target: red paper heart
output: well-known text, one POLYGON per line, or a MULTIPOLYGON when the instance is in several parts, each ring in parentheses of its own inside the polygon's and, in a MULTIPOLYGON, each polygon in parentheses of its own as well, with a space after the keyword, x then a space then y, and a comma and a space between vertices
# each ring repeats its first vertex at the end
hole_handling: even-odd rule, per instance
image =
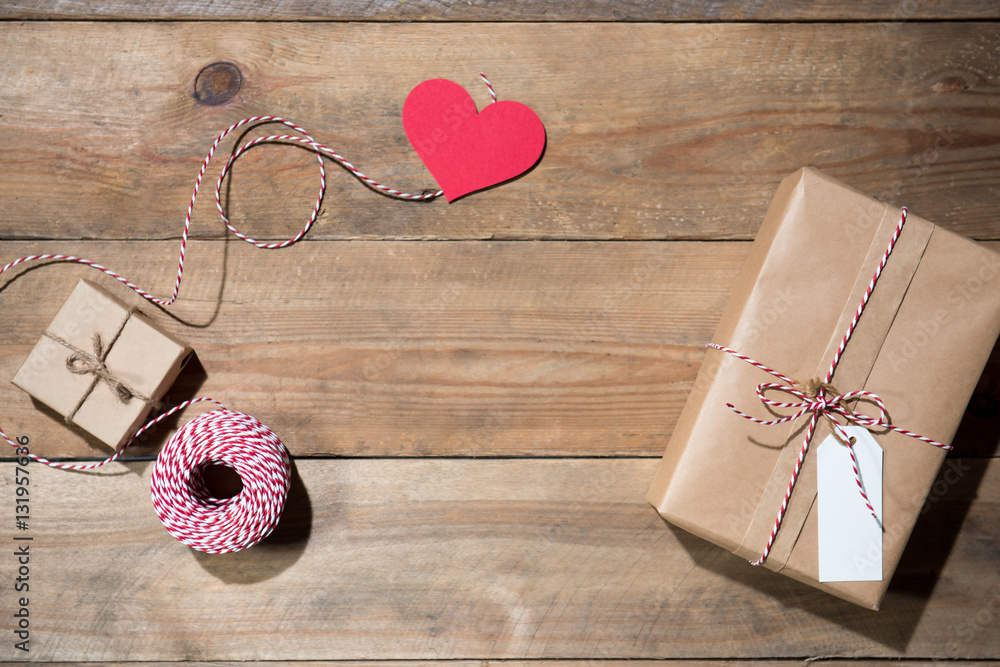
POLYGON ((545 130, 539 117, 526 105, 512 101, 492 102, 479 114, 471 97, 459 84, 445 79, 432 79, 421 83, 412 90, 405 101, 402 114, 403 126, 409 141, 440 186, 449 202, 469 193, 503 182, 524 173, 538 161, 545 144, 545 130))

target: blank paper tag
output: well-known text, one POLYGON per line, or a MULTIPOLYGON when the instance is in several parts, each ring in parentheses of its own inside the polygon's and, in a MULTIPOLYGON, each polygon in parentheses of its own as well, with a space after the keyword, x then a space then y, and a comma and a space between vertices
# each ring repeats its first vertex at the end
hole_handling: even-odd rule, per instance
POLYGON ((855 439, 854 449, 867 495, 879 519, 877 523, 865 504, 858 487, 849 450, 831 434, 820 444, 817 454, 819 582, 867 581, 882 581, 882 498, 883 452, 867 429, 859 426, 845 426, 847 433, 855 439))

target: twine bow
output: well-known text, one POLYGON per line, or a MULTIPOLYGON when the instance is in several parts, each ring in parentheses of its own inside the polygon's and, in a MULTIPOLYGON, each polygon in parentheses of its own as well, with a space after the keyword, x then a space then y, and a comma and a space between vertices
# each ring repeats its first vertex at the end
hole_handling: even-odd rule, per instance
POLYGON ((891 424, 885 403, 876 393, 862 390, 840 393, 835 386, 818 378, 814 378, 802 383, 795 382, 783 375, 725 347, 713 344, 709 346, 727 352, 745 360, 787 383, 763 383, 757 386, 756 394, 763 404, 772 408, 791 409, 798 410, 792 414, 772 420, 760 420, 737 409, 731 403, 726 405, 742 417, 763 425, 775 425, 796 420, 808 413, 826 419, 839 441, 848 446, 853 445, 853 439, 843 427, 847 423, 857 424, 871 431, 882 430, 892 430, 916 438, 943 449, 951 449, 951 447, 891 424), (849 408, 848 401, 866 400, 878 406, 879 417, 873 417, 849 408), (767 397, 767 391, 780 391, 798 398, 799 402, 780 402, 767 397), (843 417, 845 424, 838 421, 837 416, 843 417))
POLYGON ((825 378, 814 378, 800 384, 787 376, 728 347, 711 343, 707 346, 725 352, 745 361, 779 379, 783 383, 767 382, 757 386, 756 394, 763 404, 771 408, 792 409, 797 411, 792 414, 771 420, 762 420, 742 412, 730 403, 725 404, 737 414, 753 422, 764 425, 779 425, 810 414, 810 421, 784 496, 762 555, 751 564, 762 565, 770 553, 819 419, 826 419, 830 424, 837 439, 848 448, 852 460, 856 482, 866 506, 878 523, 878 518, 867 496, 853 447, 854 441, 836 417, 872 430, 891 430, 945 450, 951 450, 949 446, 903 428, 891 424, 884 402, 877 394, 863 390, 840 393, 831 383, 836 368, 905 224, 908 210, 904 207, 898 224, 852 319, 835 353, 825 378), (875 418, 848 408, 848 401, 868 400, 879 408, 879 417, 875 418), (781 391, 800 399, 796 402, 780 402, 766 397, 767 391, 781 391))
POLYGON ((66 360, 66 368, 73 373, 83 375, 91 374, 99 381, 108 386, 121 402, 126 403, 133 398, 142 397, 114 375, 108 368, 105 362, 110 346, 106 350, 99 332, 93 334, 94 351, 92 355, 71 345, 64 343, 74 351, 66 360))
POLYGON ((154 403, 153 399, 131 388, 111 372, 104 361, 124 329, 129 319, 138 309, 133 307, 128 309, 110 341, 106 345, 100 334, 96 332, 92 336, 93 346, 93 354, 84 351, 58 335, 46 331, 44 335, 70 350, 72 354, 66 359, 65 366, 70 372, 81 375, 92 375, 95 379, 71 411, 65 417, 66 423, 71 424, 76 415, 98 384, 102 383, 109 387, 114 395, 123 403, 127 403, 136 398, 148 403, 154 403))

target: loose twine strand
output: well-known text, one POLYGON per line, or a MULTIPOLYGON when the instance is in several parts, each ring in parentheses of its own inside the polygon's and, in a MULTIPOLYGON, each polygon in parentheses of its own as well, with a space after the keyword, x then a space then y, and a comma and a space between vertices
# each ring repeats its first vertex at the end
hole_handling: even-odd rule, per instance
MULTIPOLYGON (((112 456, 94 463, 76 464, 53 461, 30 452, 25 455, 44 465, 65 470, 94 470, 115 461, 150 428, 192 404, 211 401, 219 408, 200 415, 177 430, 159 453, 152 473, 151 492, 155 511, 168 532, 187 546, 209 553, 225 553, 245 549, 265 538, 276 526, 290 486, 290 461, 286 447, 268 427, 249 415, 230 410, 214 398, 202 397, 182 402, 146 423, 112 456), (236 470, 244 487, 235 497, 222 499, 213 496, 201 477, 206 467, 219 464, 236 470)), ((415 194, 391 188, 369 177, 333 149, 316 141, 306 130, 283 117, 266 115, 245 118, 230 126, 216 138, 199 169, 184 220, 176 276, 170 298, 156 298, 120 274, 96 262, 78 256, 62 254, 38 254, 18 258, 0 268, 0 275, 23 263, 46 260, 79 263, 105 273, 154 304, 167 308, 177 300, 184 271, 188 237, 195 204, 205 173, 222 141, 237 128, 278 122, 298 134, 274 134, 249 140, 234 151, 220 172, 214 192, 216 208, 230 233, 262 250, 288 247, 302 239, 318 217, 326 192, 326 173, 323 155, 334 160, 369 187, 389 197, 414 201, 429 201, 442 196, 443 190, 428 190, 415 194), (221 188, 235 161, 252 147, 265 143, 300 144, 316 153, 320 172, 320 188, 312 211, 302 230, 287 240, 275 243, 261 242, 238 230, 231 222, 222 203, 221 188)), ((103 343, 94 356, 73 347, 76 365, 97 358, 98 364, 80 372, 93 373, 104 380, 103 343)), ((497 99, 494 88, 483 73, 479 73, 494 103, 497 99)), ((23 448, 0 428, 0 436, 15 449, 23 448)))

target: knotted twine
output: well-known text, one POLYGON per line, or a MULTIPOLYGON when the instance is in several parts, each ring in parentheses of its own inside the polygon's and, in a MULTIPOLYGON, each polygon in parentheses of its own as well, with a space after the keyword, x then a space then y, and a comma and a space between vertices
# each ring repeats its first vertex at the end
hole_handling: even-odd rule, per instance
POLYGON ((127 403, 136 398, 155 407, 159 403, 130 387, 122 380, 109 370, 105 362, 108 355, 120 336, 132 315, 139 310, 131 306, 126 313, 109 342, 105 344, 100 334, 95 332, 92 337, 93 345, 93 353, 88 353, 61 337, 48 331, 44 332, 45 336, 70 350, 72 354, 65 361, 66 369, 75 374, 94 376, 90 385, 64 419, 67 424, 73 424, 75 416, 100 382, 105 384, 122 403, 127 403))
POLYGON ((902 230, 907 218, 907 209, 903 206, 901 217, 832 360, 824 378, 814 378, 801 383, 759 362, 728 347, 712 343, 707 346, 735 356, 779 379, 782 383, 763 383, 757 386, 756 395, 765 406, 798 410, 793 414, 772 420, 761 420, 743 412, 730 403, 726 404, 733 412, 750 421, 764 425, 776 425, 792 421, 809 414, 810 420, 784 496, 761 556, 751 564, 761 566, 769 555, 777 535, 819 419, 824 417, 830 424, 835 436, 849 451, 859 492, 867 508, 875 520, 879 521, 865 490, 859 465, 853 448, 854 440, 837 420, 838 415, 848 422, 862 426, 871 431, 891 430, 945 450, 953 447, 891 424, 884 402, 876 393, 860 390, 841 393, 830 383, 848 342, 856 327, 902 230), (852 400, 873 402, 880 410, 877 418, 849 409, 846 404, 852 400), (780 402, 766 397, 767 391, 781 391, 800 400, 796 402, 780 402))
MULTIPOLYGON (((166 418, 194 403, 213 402, 220 408, 194 418, 176 431, 159 453, 151 475, 151 493, 155 511, 168 532, 185 545, 206 553, 225 553, 243 550, 265 539, 277 525, 290 485, 290 460, 286 447, 268 427, 249 415, 230 410, 213 398, 203 397, 185 401, 148 422, 112 456, 92 464, 59 463, 28 452, 30 458, 51 467, 70 470, 92 470, 117 460, 144 432, 166 418), (229 466, 240 476, 243 488, 232 498, 217 498, 209 491, 202 474, 213 465, 229 466)), ((39 254, 19 258, 0 268, 0 275, 22 263, 46 260, 83 263, 113 278, 151 302, 167 308, 177 300, 184 270, 186 249, 194 207, 205 172, 223 139, 241 127, 272 123, 283 124, 298 134, 267 135, 248 141, 233 152, 216 181, 215 205, 228 230, 239 238, 264 250, 288 247, 303 238, 317 218, 325 196, 326 174, 323 156, 329 156, 367 186, 387 196, 410 201, 429 201, 441 196, 444 191, 429 189, 415 195, 391 188, 371 179, 331 148, 316 141, 307 131, 290 121, 277 116, 253 116, 233 124, 216 138, 199 170, 187 210, 181 239, 177 273, 170 298, 157 298, 114 271, 85 258, 60 254, 39 254), (294 236, 277 244, 258 241, 239 231, 230 221, 222 204, 221 188, 235 161, 250 148, 263 143, 299 144, 316 153, 319 164, 320 186, 315 205, 303 229, 294 236)), ((101 342, 92 355, 75 348, 73 366, 112 386, 118 384, 103 363, 107 352, 101 342)), ((116 393, 124 401, 140 396, 123 385, 116 393)), ((497 96, 486 76, 479 73, 494 102, 497 96)), ((0 436, 16 449, 21 447, 0 429, 0 436)))

